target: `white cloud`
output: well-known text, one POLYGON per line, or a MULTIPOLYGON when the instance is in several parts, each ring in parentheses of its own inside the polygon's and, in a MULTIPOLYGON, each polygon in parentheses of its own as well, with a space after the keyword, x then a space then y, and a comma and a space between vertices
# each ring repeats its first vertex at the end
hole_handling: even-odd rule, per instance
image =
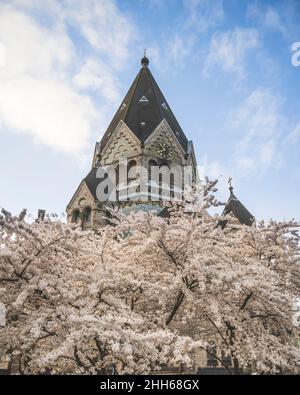
POLYGON ((129 45, 131 40, 134 41, 134 26, 133 22, 129 17, 122 14, 116 6, 115 1, 107 0, 98 1, 96 0, 65 0, 64 7, 62 11, 68 22, 80 31, 82 35, 97 52, 97 53, 106 57, 114 67, 118 68, 129 58, 129 45))
POLYGON ((276 29, 280 31, 284 34, 285 34, 285 28, 282 22, 278 12, 272 8, 268 8, 264 16, 265 20, 264 22, 266 26, 271 28, 276 29))
POLYGON ((248 18, 265 27, 279 32, 284 35, 288 34, 287 33, 287 28, 284 23, 281 16, 277 10, 270 6, 266 8, 260 7, 256 4, 250 4, 247 10, 247 14, 248 18))
POLYGON ((45 144, 52 148, 73 154, 78 154, 84 151, 88 146, 89 138, 93 121, 98 117, 94 107, 88 97, 81 96, 67 86, 51 78, 43 79, 21 76, 20 78, 16 77, 13 82, 1 82, 0 105, 0 118, 3 124, 8 128, 31 136, 35 142, 45 144))
POLYGON ((227 168, 225 164, 218 161, 209 160, 207 154, 204 154, 202 161, 204 168, 204 175, 208 177, 211 180, 218 180, 217 189, 218 187, 218 198, 224 202, 228 199, 228 178, 234 176, 232 169, 227 168))
POLYGON ((288 135, 285 142, 286 145, 295 144, 299 143, 300 141, 300 123, 299 121, 288 135))
POLYGON ((176 33, 170 37, 167 43, 166 48, 164 51, 167 57, 167 64, 171 67, 175 65, 178 67, 183 67, 191 52, 193 48, 195 43, 195 39, 194 35, 190 34, 182 35, 176 33))
POLYGON ((251 29, 236 28, 234 31, 217 32, 211 37, 209 52, 204 65, 204 72, 207 73, 214 68, 219 67, 225 71, 233 73, 241 79, 245 77, 245 64, 246 58, 250 51, 258 47, 259 45, 259 38, 257 30, 251 29))
POLYGON ((150 58, 151 64, 154 64, 157 69, 161 72, 169 73, 172 72, 176 72, 182 69, 190 59, 191 53, 194 47, 196 39, 194 34, 190 33, 174 33, 161 43, 155 43, 147 48, 147 54, 150 58))
POLYGON ((6 47, 3 43, 0 42, 0 67, 5 67, 7 62, 7 58, 6 47))
POLYGON ((223 0, 184 0, 184 4, 188 12, 186 27, 195 29, 199 32, 204 32, 214 27, 218 24, 224 19, 223 0))
POLYGON ((143 4, 141 5, 147 6, 151 9, 157 11, 157 10, 161 12, 162 10, 163 12, 179 0, 138 0, 143 4))
POLYGON ((0 42, 6 50, 6 62, 0 69, 0 130, 27 134, 35 141, 64 152, 81 155, 95 137, 99 138, 106 124, 107 105, 116 104, 119 99, 119 85, 115 75, 116 71, 123 67, 129 56, 133 32, 132 24, 118 9, 114 1, 77 0, 56 2, 45 0, 42 6, 39 1, 14 0, 0 4, 0 42))
POLYGON ((7 67, 1 71, 2 75, 8 78, 21 73, 32 74, 36 74, 40 73, 47 74, 51 73, 55 64, 61 70, 65 68, 73 60, 74 54, 74 49, 71 40, 57 28, 52 30, 41 26, 28 16, 17 10, 13 7, 2 5, 0 9, 1 20, 0 29, 0 39, 5 46, 7 51, 7 67))
POLYGON ((268 90, 259 88, 253 91, 246 99, 239 108, 235 109, 234 113, 231 117, 230 126, 239 133, 235 149, 234 158, 235 165, 240 175, 243 176, 253 172, 261 173, 271 167, 280 165, 281 159, 281 146, 285 125, 284 119, 280 116, 280 108, 282 101, 268 90))
MULTIPOLYGON (((160 71, 175 71, 185 66, 190 59, 194 59, 197 52, 196 45, 199 34, 203 33, 214 27, 223 20, 224 16, 223 5, 223 0, 183 0, 184 9, 182 15, 183 21, 181 24, 177 18, 176 29, 173 29, 173 33, 169 34, 160 42, 152 46, 148 51, 154 64, 159 67, 160 71)), ((170 8, 177 0, 171 0, 165 1, 153 0, 147 2, 152 9, 154 7, 161 11, 168 7, 170 8)), ((146 0, 140 0, 144 2, 146 0)))
POLYGON ((74 77, 74 82, 77 87, 82 90, 88 90, 93 91, 97 94, 100 93, 106 101, 113 104, 117 102, 120 98, 117 82, 114 76, 112 75, 110 67, 104 63, 94 58, 89 58, 83 64, 81 68, 78 73, 74 77))

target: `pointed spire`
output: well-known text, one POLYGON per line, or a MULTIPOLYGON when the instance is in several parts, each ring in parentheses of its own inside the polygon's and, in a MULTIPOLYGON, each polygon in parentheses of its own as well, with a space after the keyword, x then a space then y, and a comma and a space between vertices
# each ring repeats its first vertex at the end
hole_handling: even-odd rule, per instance
POLYGON ((176 138, 186 153, 188 149, 188 141, 178 122, 153 76, 148 66, 149 61, 146 55, 142 60, 142 65, 135 79, 111 122, 101 140, 101 151, 104 149, 111 135, 122 120, 140 141, 146 141, 147 139, 164 119, 176 135, 176 138))
POLYGON ((144 67, 148 67, 149 63, 149 60, 147 56, 146 55, 146 48, 144 51, 144 56, 141 60, 141 65, 144 67))

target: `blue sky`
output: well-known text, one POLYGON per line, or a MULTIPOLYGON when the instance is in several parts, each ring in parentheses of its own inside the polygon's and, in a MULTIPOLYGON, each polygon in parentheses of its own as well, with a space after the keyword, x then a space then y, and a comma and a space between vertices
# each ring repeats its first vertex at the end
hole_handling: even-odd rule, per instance
POLYGON ((151 70, 188 138, 194 141, 198 163, 205 166, 206 175, 220 178, 218 197, 224 201, 228 196, 227 178, 232 175, 236 195, 258 219, 300 219, 300 68, 292 64, 292 44, 300 41, 300 1, 178 0, 61 0, 0 0, 0 137, 1 145, 0 168, 0 206, 17 213, 26 206, 35 216, 38 208, 44 208, 49 212, 62 213, 80 181, 90 169, 94 145, 101 137, 138 71, 143 50, 147 47, 151 70))

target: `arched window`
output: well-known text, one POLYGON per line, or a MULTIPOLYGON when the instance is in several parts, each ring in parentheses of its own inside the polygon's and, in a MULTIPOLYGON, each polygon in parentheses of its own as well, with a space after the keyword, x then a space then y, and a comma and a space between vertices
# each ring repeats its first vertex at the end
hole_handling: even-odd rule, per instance
POLYGON ((83 215, 83 222, 84 226, 89 226, 91 223, 91 209, 90 207, 86 207, 84 210, 83 215))
POLYGON ((148 199, 149 201, 153 200, 151 196, 152 193, 155 194, 155 188, 157 188, 157 185, 154 184, 157 183, 153 176, 153 169, 150 168, 158 166, 157 162, 156 161, 151 159, 151 160, 148 161, 148 199))
POLYGON ((161 171, 159 174, 159 201, 162 201, 163 191, 163 177, 161 171))
POLYGON ((116 200, 119 201, 119 193, 120 179, 119 181, 120 177, 120 171, 119 164, 118 164, 115 169, 116 175, 116 200))
POLYGON ((170 197, 173 199, 175 196, 174 190, 175 178, 173 173, 171 173, 170 176, 170 197))
POLYGON ((137 186, 135 185, 134 184, 134 180, 136 180, 137 176, 137 164, 135 160, 131 160, 128 162, 127 169, 127 178, 128 186, 127 184, 128 190, 128 200, 131 200, 132 195, 135 195, 137 186))
POLYGON ((137 165, 135 160, 131 160, 128 162, 127 169, 128 181, 136 179, 136 169, 134 169, 136 166, 137 165))
POLYGON ((159 173, 159 200, 161 201, 166 200, 167 197, 170 196, 170 168, 168 164, 164 163, 163 162, 160 166, 159 173))
POLYGON ((79 223, 80 217, 80 211, 78 210, 74 210, 72 214, 72 223, 76 223, 75 224, 79 223))

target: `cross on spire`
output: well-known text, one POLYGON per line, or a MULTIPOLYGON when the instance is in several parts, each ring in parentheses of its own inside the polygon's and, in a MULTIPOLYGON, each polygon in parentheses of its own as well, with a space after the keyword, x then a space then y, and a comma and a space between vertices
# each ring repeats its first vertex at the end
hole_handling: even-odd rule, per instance
POLYGON ((227 182, 228 182, 230 192, 232 193, 233 189, 232 183, 231 183, 232 181, 232 177, 229 177, 227 182))

